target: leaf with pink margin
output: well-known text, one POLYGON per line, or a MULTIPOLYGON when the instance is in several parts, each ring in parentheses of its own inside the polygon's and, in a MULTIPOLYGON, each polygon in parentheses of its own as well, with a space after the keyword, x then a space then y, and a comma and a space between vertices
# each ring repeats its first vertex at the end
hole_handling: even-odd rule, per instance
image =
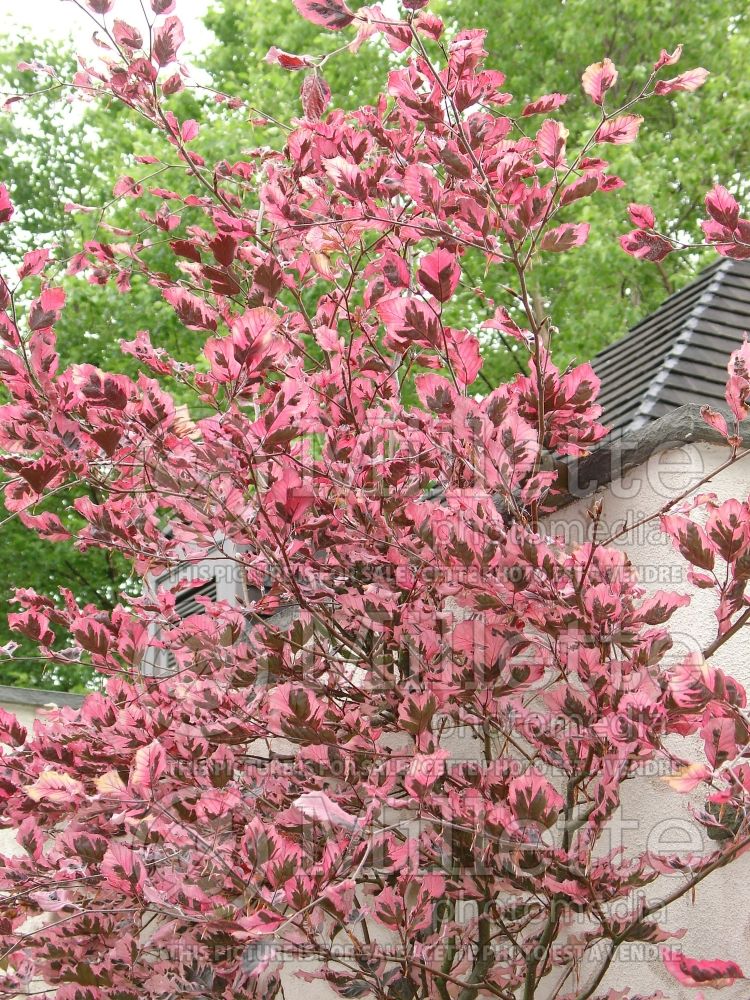
POLYGON ((169 16, 163 23, 159 24, 154 33, 153 44, 152 48, 154 57, 159 66, 163 67, 177 60, 177 53, 184 41, 184 31, 182 23, 177 16, 169 16))
POLYGON ((101 864, 101 872, 112 887, 123 892, 128 896, 137 895, 142 891, 146 883, 146 870, 142 860, 135 850, 122 843, 112 843, 108 848, 101 864))
POLYGON ((619 243, 624 251, 635 258, 655 262, 665 259, 674 249, 669 240, 658 234, 641 229, 637 229, 619 237, 619 243))
POLYGON ((289 71, 296 71, 313 67, 314 65, 314 60, 311 56, 305 55, 298 55, 287 52, 273 45, 268 51, 264 60, 270 64, 276 64, 289 71))
POLYGON ((81 782, 66 773, 49 769, 43 771, 33 783, 25 786, 26 793, 34 802, 46 802, 56 805, 67 805, 84 795, 84 787, 81 782))
POLYGON ((652 208, 644 204, 632 203, 628 205, 628 213, 633 224, 639 229, 652 229, 655 225, 655 216, 652 208))
POLYGON ((417 275, 420 284, 441 303, 451 299, 460 281, 461 271, 456 254, 443 248, 439 247, 421 259, 417 275))
POLYGON ((596 131, 594 141, 598 143, 626 144, 634 141, 637 137, 639 129, 643 121, 643 117, 636 115, 623 115, 605 121, 596 131))
POLYGON ((525 105, 521 113, 521 117, 527 117, 538 114, 546 114, 557 109, 566 103, 568 99, 568 95, 556 92, 542 96, 525 105))
POLYGON ((655 84, 654 93, 661 96, 676 92, 693 92, 700 88, 706 81, 709 75, 709 71, 701 67, 687 71, 674 78, 664 81, 659 81, 655 84))
POLYGON ((608 57, 600 62, 589 65, 582 76, 582 86, 584 91, 596 105, 601 106, 606 92, 616 84, 618 77, 618 72, 614 64, 608 57))
POLYGON ((562 124, 552 119, 547 119, 537 132, 536 141, 539 154, 545 163, 552 168, 556 168, 564 164, 566 143, 568 131, 562 124))
POLYGON ((698 785, 711 777, 712 773, 711 769, 704 764, 694 763, 680 769, 673 774, 663 776, 662 780, 671 786, 671 788, 680 793, 687 793, 693 791, 698 785))
POLYGON ((698 987, 720 989, 734 984, 738 981, 746 978, 741 969, 735 962, 718 960, 702 960, 693 958, 673 949, 665 948, 662 951, 662 960, 668 972, 681 984, 690 987, 698 987))
POLYGON ((341 30, 353 22, 354 14, 342 0, 293 0, 296 9, 304 18, 316 25, 332 30, 341 30))
POLYGON ((683 49, 683 45, 679 44, 672 53, 668 53, 665 49, 662 49, 659 57, 653 67, 654 72, 658 72, 662 67, 669 65, 673 65, 677 63, 681 57, 683 49))
POLYGON ((740 207, 733 195, 722 185, 717 184, 706 194, 705 201, 706 209, 713 220, 730 232, 735 229, 739 221, 740 207))
POLYGON ((293 802, 293 806, 301 811, 304 816, 332 826, 338 826, 347 829, 355 829, 359 822, 358 818, 346 812, 323 791, 315 791, 302 794, 293 802))
POLYGON ((0 223, 8 222, 12 217, 14 213, 14 208, 11 202, 7 188, 5 184, 0 183, 0 223))
POLYGON ((551 252, 563 252, 584 245, 587 241, 591 226, 587 223, 574 224, 568 223, 546 231, 540 243, 540 249, 551 252))

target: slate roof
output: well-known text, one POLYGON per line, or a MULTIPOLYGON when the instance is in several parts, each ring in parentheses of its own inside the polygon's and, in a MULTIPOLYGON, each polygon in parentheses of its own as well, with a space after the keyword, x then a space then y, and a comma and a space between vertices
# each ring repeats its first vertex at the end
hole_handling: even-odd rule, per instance
POLYGON ((16 705, 25 706, 43 707, 53 705, 60 707, 66 706, 75 707, 80 707, 83 702, 84 696, 80 694, 31 688, 0 685, 0 706, 12 706, 16 705))
POLYGON ((750 262, 721 259, 701 273, 696 280, 667 299, 659 308, 636 325, 620 340, 601 351, 591 362, 602 381, 600 400, 604 407, 604 421, 616 435, 646 427, 652 422, 686 404, 723 405, 727 363, 730 354, 742 341, 745 332, 750 333, 750 262))

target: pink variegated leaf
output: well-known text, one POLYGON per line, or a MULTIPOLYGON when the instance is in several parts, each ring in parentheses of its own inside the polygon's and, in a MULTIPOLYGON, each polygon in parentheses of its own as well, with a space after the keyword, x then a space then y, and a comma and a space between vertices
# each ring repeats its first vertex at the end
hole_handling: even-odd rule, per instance
POLYGON ((718 989, 735 984, 739 979, 744 981, 745 977, 740 967, 735 962, 719 960, 701 960, 690 957, 682 952, 672 949, 664 948, 662 952, 662 959, 667 970, 682 985, 690 987, 718 989))
POLYGON ((376 896, 373 914, 377 922, 388 928, 395 930, 403 924, 406 915, 403 897, 392 888, 386 887, 376 896))
POLYGON ((113 190, 113 194, 115 198, 124 197, 131 197, 135 198, 140 196, 143 192, 143 186, 132 177, 128 175, 126 175, 119 178, 115 184, 113 190))
POLYGON ((112 31, 115 40, 120 47, 133 51, 141 48, 143 43, 142 35, 138 29, 121 20, 115 19, 112 31))
POLYGON ((404 779, 404 786, 409 795, 417 799, 423 798, 441 778, 445 772, 445 762, 450 756, 447 750, 440 750, 430 754, 418 754, 414 756, 404 779))
POLYGON ((690 597, 686 595, 680 595, 664 591, 657 591, 654 595, 646 599, 640 606, 638 610, 639 617, 648 625, 664 624, 678 608, 688 606, 690 602, 690 597))
POLYGON ((41 646, 51 646, 55 640, 54 632, 51 628, 49 618, 40 612, 29 610, 8 615, 8 625, 13 630, 19 632, 41 646))
POLYGON ((655 84, 654 93, 658 95, 665 95, 676 92, 693 92, 700 88, 706 81, 709 75, 709 71, 701 67, 687 71, 674 78, 664 81, 659 81, 655 84))
POLYGON ((587 223, 572 224, 566 223, 560 226, 550 229, 545 232, 540 244, 540 249, 552 252, 563 252, 582 245, 587 241, 591 226, 587 223))
POLYGON ((354 829, 359 823, 357 818, 344 810, 325 793, 317 791, 301 794, 292 804, 305 816, 323 823, 348 829, 354 829))
POLYGON ((131 788, 139 794, 149 795, 154 787, 166 769, 166 755, 163 747, 157 739, 149 744, 139 748, 136 752, 129 779, 131 788))
POLYGON ((597 130, 595 137, 595 142, 601 143, 624 144, 633 142, 637 137, 643 118, 637 115, 623 115, 605 121, 597 130))
POLYGON ((403 351, 414 341, 426 346, 439 347, 442 340, 438 315, 433 307, 421 300, 409 297, 388 297, 380 300, 377 304, 376 309, 386 328, 387 334, 393 338, 394 346, 398 345, 403 351))
POLYGON ((589 173, 575 180, 563 188, 560 198, 560 205, 567 205, 583 198, 589 196, 599 189, 601 182, 600 177, 593 173, 589 173))
POLYGON ((536 140, 538 152, 543 161, 550 167, 557 168, 565 162, 565 150, 568 130, 560 123, 548 118, 543 124, 537 133, 536 140))
POLYGON ((697 786, 711 777, 712 771, 705 764, 694 763, 684 767, 670 775, 664 776, 662 780, 669 784, 671 788, 680 793, 688 793, 694 790, 697 786))
POLYGON ((110 645, 110 635, 102 623, 89 616, 80 616, 72 621, 70 628, 72 636, 80 646, 88 652, 99 656, 106 655, 110 645))
POLYGON ((320 72, 316 70, 306 75, 302 83, 300 93, 303 110, 306 118, 313 121, 321 119, 331 99, 331 93, 330 88, 320 72))
POLYGON ((750 540, 747 505, 736 499, 731 498, 711 507, 705 525, 707 536, 721 558, 730 565, 734 564, 747 549, 750 540))
POLYGON ((413 21, 413 25, 417 30, 431 38, 435 42, 439 41, 445 29, 444 22, 439 17, 426 11, 422 11, 413 21))
POLYGON ((177 0, 150 0, 151 10, 158 15, 165 15, 173 13, 175 9, 177 0))
POLYGON ((326 909, 331 909, 340 921, 350 922, 355 902, 355 896, 357 885, 354 879, 345 879, 338 884, 330 886, 325 889, 323 894, 326 904, 326 909))
POLYGON ((417 394, 422 405, 431 412, 449 414, 454 411, 457 395, 456 390, 448 379, 442 376, 429 373, 417 376, 415 383, 417 394))
POLYGON ((513 779, 510 784, 508 801, 514 817, 522 823, 538 824, 548 829, 555 821, 558 813, 563 805, 563 800, 549 781, 535 770, 531 769, 522 775, 513 779))
POLYGON ((341 30, 351 24, 354 19, 354 15, 342 0, 294 0, 295 7, 304 18, 317 25, 332 30, 341 30))
POLYGON ((596 105, 602 106, 605 93, 614 86, 618 78, 618 73, 614 64, 608 57, 600 62, 592 64, 586 69, 582 77, 582 86, 584 91, 596 105))
POLYGON ((628 213, 633 224, 639 229, 652 229, 655 225, 655 216, 653 210, 650 206, 642 204, 632 203, 628 205, 628 213))
POLYGON ((729 377, 726 386, 725 397, 732 413, 737 421, 743 421, 750 411, 750 344, 746 339, 741 346, 731 356, 727 368, 729 377))
POLYGON ((0 183, 0 223, 8 222, 14 214, 14 208, 11 202, 7 188, 4 184, 0 183))
POLYGON ((530 331, 521 329, 505 307, 498 307, 491 319, 484 322, 481 326, 486 329, 495 329, 517 340, 527 344, 532 335, 530 331))
POLYGON ((65 301, 65 291, 60 288, 48 288, 41 292, 40 297, 33 302, 29 310, 28 323, 30 329, 34 331, 46 329, 53 326, 59 320, 65 301))
POLYGON ((445 332, 450 367, 458 383, 463 386, 469 386, 475 381, 482 366, 482 358, 478 339, 467 331, 447 328, 445 332))
POLYGON ((726 438, 730 435, 726 419, 721 413, 707 405, 701 406, 701 416, 705 423, 717 431, 722 437, 726 438))
POLYGON ((184 40, 184 31, 182 23, 177 16, 169 16, 155 28, 152 48, 157 64, 161 67, 168 65, 176 60, 178 51, 184 40))
POLYGON ((186 144, 190 142, 198 136, 199 132, 199 126, 198 122, 192 119, 188 119, 181 124, 180 130, 182 142, 186 144))
POLYGON ((429 730, 438 707, 438 700, 434 694, 410 694, 402 701, 398 711, 401 728, 412 735, 417 736, 429 730))
POLYGON ((740 207, 737 201, 725 187, 717 184, 705 197, 706 208, 711 218, 721 226, 730 231, 735 229, 739 220, 740 207))
POLYGON ((354 53, 358 52, 362 45, 381 30, 383 26, 378 23, 379 19, 377 13, 378 8, 375 6, 366 6, 359 9, 357 18, 358 28, 356 35, 348 47, 349 51, 354 53))
POLYGON ((710 765, 715 768, 735 758, 739 750, 737 743, 737 733, 734 720, 724 716, 709 717, 701 727, 700 734, 703 740, 706 757, 710 765))
POLYGON ((47 248, 38 250, 30 251, 24 254, 23 263, 18 272, 19 279, 22 280, 27 277, 40 274, 48 262, 50 257, 50 252, 47 248))
POLYGON ((455 254, 443 248, 437 248, 421 260, 417 275, 421 285, 440 302, 445 302, 452 297, 460 281, 461 271, 455 254))
POLYGON ((543 96, 525 105, 521 113, 522 118, 538 114, 546 114, 557 109, 567 102, 568 95, 555 92, 543 96))
POLYGON ((164 96, 170 96, 180 92, 184 89, 185 85, 184 81, 179 73, 174 73, 161 84, 161 89, 164 96))
POLYGON ((679 44, 672 53, 668 53, 665 49, 662 49, 659 58, 654 64, 653 69, 655 73, 665 66, 677 64, 681 56, 683 48, 683 44, 679 44))
POLYGON ((313 67, 315 63, 314 59, 310 56, 306 55, 297 55, 286 52, 273 45, 268 51, 265 57, 266 62, 279 65, 284 69, 291 71, 295 71, 313 67))
POLYGON ((33 783, 25 786, 26 793, 33 801, 53 805, 67 806, 84 795, 84 788, 82 783, 67 773, 49 769, 43 771, 33 783))
POLYGON ((624 251, 635 258, 657 262, 662 260, 672 252, 674 248, 670 241, 664 237, 656 233, 649 232, 643 229, 637 229, 619 237, 620 245, 624 251))
POLYGON ((604 192, 609 192, 618 190, 625 186, 625 181, 617 175, 609 174, 602 174, 599 179, 599 189, 604 192))
POLYGON ((417 205, 430 208, 434 210, 438 208, 442 194, 440 186, 433 172, 424 166, 413 162, 404 173, 404 189, 417 205))
POLYGON ((27 736, 27 730, 16 717, 5 709, 0 707, 0 744, 4 744, 8 746, 19 747, 23 746, 27 736))
POLYGON ((325 160, 325 172, 339 191, 354 201, 359 202, 364 200, 367 195, 367 185, 364 173, 357 165, 350 162, 342 156, 337 156, 325 160))
POLYGON ((112 843, 107 849, 101 864, 101 871, 109 885, 128 896, 132 896, 140 894, 145 886, 147 878, 145 865, 137 852, 125 844, 119 843, 112 843))
POLYGON ((241 931, 241 937, 248 940, 271 935, 283 925, 288 922, 288 918, 283 915, 267 909, 259 909, 246 917, 241 917, 238 921, 241 931))
POLYGON ((709 572, 713 570, 715 562, 715 552, 703 528, 688 518, 681 515, 662 515, 661 524, 664 531, 672 537, 684 558, 692 565, 709 572))
POLYGON ((111 770, 99 776, 95 781, 96 788, 99 795, 106 797, 119 797, 127 794, 127 786, 126 786, 117 770, 111 770))
POLYGON ((188 329, 201 330, 215 330, 217 326, 218 316, 214 310, 206 304, 203 300, 179 287, 170 287, 163 290, 164 298, 172 305, 179 319, 188 329))

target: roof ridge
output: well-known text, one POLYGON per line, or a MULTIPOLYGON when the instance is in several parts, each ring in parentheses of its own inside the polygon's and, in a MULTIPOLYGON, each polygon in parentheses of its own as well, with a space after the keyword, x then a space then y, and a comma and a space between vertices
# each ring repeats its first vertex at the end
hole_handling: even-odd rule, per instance
POLYGON ((713 266, 711 279, 701 293, 691 310, 689 317, 684 323, 680 332, 657 369, 655 375, 628 425, 631 430, 639 429, 654 419, 654 413, 662 392, 672 373, 684 356, 690 346, 701 316, 707 311, 727 276, 732 270, 733 261, 729 258, 724 258, 713 266))

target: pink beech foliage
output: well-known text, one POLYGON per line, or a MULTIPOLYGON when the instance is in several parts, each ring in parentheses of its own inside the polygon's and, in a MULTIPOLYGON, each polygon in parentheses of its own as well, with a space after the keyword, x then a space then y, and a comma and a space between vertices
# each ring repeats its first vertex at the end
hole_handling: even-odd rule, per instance
MULTIPOLYGON (((2 282, 0 444, 7 510, 51 542, 68 536, 60 518, 41 507, 44 498, 75 488, 79 546, 119 551, 147 578, 223 553, 243 584, 237 604, 198 597, 200 610, 181 619, 174 610, 184 581, 108 611, 20 589, 11 623, 50 664, 84 656, 105 680, 79 709, 50 710, 28 733, 9 712, 0 711, 0 815, 18 843, 0 862, 0 996, 52 993, 61 1000, 136 1000, 161 997, 271 998, 280 995, 280 970, 294 957, 302 980, 322 979, 338 997, 461 999, 630 996, 602 985, 621 944, 643 941, 662 947, 664 964, 684 986, 718 987, 743 978, 735 961, 693 958, 663 943, 682 934, 657 922, 662 909, 739 856, 750 845, 746 694, 713 658, 749 618, 750 518, 746 501, 676 497, 653 515, 688 561, 693 584, 716 593, 717 635, 700 656, 668 661, 670 616, 690 599, 671 592, 647 596, 623 551, 599 542, 571 547, 545 533, 542 518, 564 491, 560 458, 582 456, 602 438, 597 378, 588 364, 562 371, 552 362, 555 330, 529 292, 528 274, 551 253, 579 252, 589 233, 576 204, 623 186, 602 157, 607 144, 635 141, 649 100, 702 83, 700 68, 659 83, 655 75, 681 56, 663 51, 647 81, 619 108, 611 103, 619 72, 608 58, 584 70, 582 87, 593 103, 590 135, 573 144, 562 121, 566 95, 551 93, 517 109, 500 72, 486 67, 482 30, 447 34, 424 0, 404 0, 402 18, 335 0, 294 0, 299 13, 355 50, 371 37, 392 47, 394 62, 383 94, 351 114, 332 109, 321 58, 270 50, 281 69, 303 71, 302 110, 280 151, 262 148, 213 164, 192 149, 199 123, 179 120, 166 104, 189 80, 180 58, 183 30, 172 0, 153 0, 141 26, 111 19, 115 0, 87 0, 105 54, 67 81, 46 68, 54 85, 125 104, 165 136, 164 160, 144 156, 113 192, 142 206, 132 230, 87 245, 68 262, 68 274, 128 290, 133 275, 153 283, 187 328, 206 332, 202 359, 174 358, 142 329, 122 345, 142 366, 137 379, 80 364, 61 371, 53 331, 66 301, 41 248, 2 282), (671 775, 663 794, 704 791, 696 819, 709 833, 708 850, 690 855, 604 849, 623 787, 642 767, 661 763, 671 775), (502 274, 508 299, 488 306, 485 328, 498 330, 526 360, 529 373, 498 387, 481 383, 482 319, 461 319, 457 296, 478 264, 502 274), (159 679, 142 670, 157 649, 172 651, 175 670, 159 679), (174 269, 154 272, 148 253, 155 240, 172 247, 174 269), (190 399, 190 419, 169 393, 170 384, 190 399)), ((728 464, 739 459, 750 390, 750 348, 745 344, 729 362, 728 415, 706 409, 705 420, 726 440, 728 464)), ((706 239, 723 255, 747 257, 748 225, 731 193, 718 186, 707 197, 706 239)), ((656 230, 651 208, 633 204, 625 250, 656 261, 680 244, 656 230)), ((14 211, 0 184, 0 221, 14 211)), ((240 99, 219 93, 218 104, 241 109, 240 99)))

